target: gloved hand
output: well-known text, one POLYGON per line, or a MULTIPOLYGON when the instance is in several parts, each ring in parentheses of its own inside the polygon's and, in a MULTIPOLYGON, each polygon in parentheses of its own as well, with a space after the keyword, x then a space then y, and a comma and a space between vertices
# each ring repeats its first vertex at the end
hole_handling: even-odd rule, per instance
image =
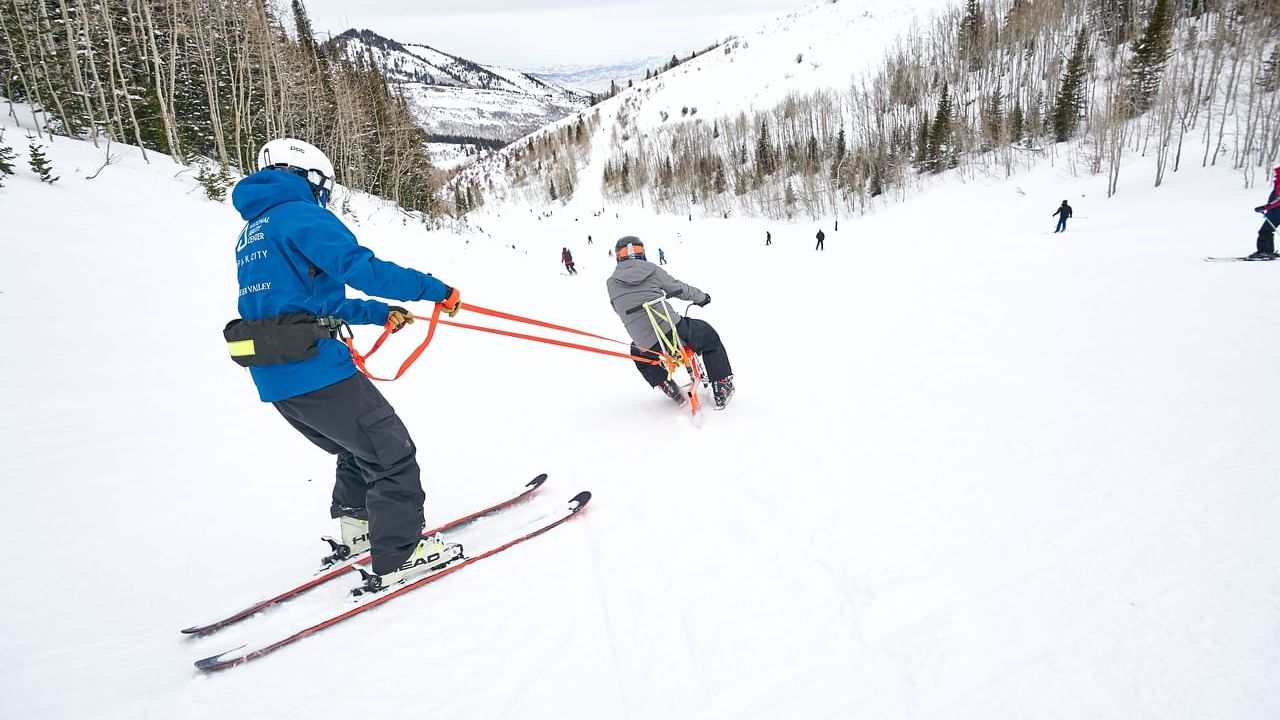
POLYGON ((391 306, 385 325, 392 333, 396 333, 408 324, 412 324, 414 320, 413 316, 407 309, 397 306, 391 306))
POLYGON ((446 285, 446 296, 444 300, 440 301, 442 308, 450 317, 454 317, 460 309, 460 294, 457 289, 446 285))
POLYGON ((1266 212, 1266 207, 1265 205, 1263 206, 1259 206, 1254 208, 1255 213, 1265 214, 1266 212))
POLYGON ((704 307, 711 302, 711 296, 707 293, 702 301, 693 304, 700 307, 704 307))

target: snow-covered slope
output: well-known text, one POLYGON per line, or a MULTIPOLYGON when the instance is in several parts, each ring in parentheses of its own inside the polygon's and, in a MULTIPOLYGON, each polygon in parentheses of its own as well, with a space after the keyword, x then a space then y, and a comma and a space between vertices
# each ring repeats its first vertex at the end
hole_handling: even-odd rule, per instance
MULTIPOLYGON (((812 250, 814 225, 654 217, 648 210, 607 206, 598 216, 541 207, 506 207, 475 236, 426 231, 396 210, 357 197, 352 229, 384 258, 435 272, 472 302, 616 337, 622 331, 604 296, 611 238, 633 232, 667 253, 671 273, 710 292, 715 301, 693 313, 715 324, 733 360, 739 392, 732 406, 695 426, 620 360, 446 327, 402 381, 381 386, 417 440, 432 521, 452 516, 540 471, 549 472, 548 497, 595 490, 588 512, 560 530, 242 668, 202 677, 188 664, 306 611, 307 603, 283 606, 237 631, 191 641, 176 630, 249 601, 312 566, 334 524, 327 518, 332 462, 257 400, 246 373, 227 359, 219 330, 235 312, 234 211, 204 199, 168 159, 113 145, 116 160, 92 180, 104 150, 61 138, 49 149, 59 183, 41 186, 24 166, 0 188, 0 319, 11 341, 0 375, 0 442, 12 563, 0 601, 0 716, 18 718, 403 718, 814 718, 968 720, 1187 718, 1271 719, 1280 715, 1279 458, 1264 437, 1280 418, 1280 333, 1267 309, 1280 302, 1278 263, 1202 263, 1201 257, 1250 251, 1260 196, 1227 170, 1184 168, 1157 190, 1137 184, 1104 201, 1105 178, 1076 178, 1047 165, 1017 180, 959 183, 828 231, 825 253, 812 250), (1051 235, 1051 211, 1068 197, 1078 212, 1065 235, 1051 235), (562 276, 557 263, 562 246, 574 250, 580 275, 562 276)), ((384 347, 373 368, 387 372, 426 330, 420 323, 384 347)))
POLYGON ((433 134, 472 137, 505 141, 516 138, 585 107, 588 101, 587 95, 512 69, 481 65, 419 44, 402 44, 367 30, 348 30, 331 41, 350 57, 367 60, 386 69, 389 78, 404 88, 420 124, 433 134))

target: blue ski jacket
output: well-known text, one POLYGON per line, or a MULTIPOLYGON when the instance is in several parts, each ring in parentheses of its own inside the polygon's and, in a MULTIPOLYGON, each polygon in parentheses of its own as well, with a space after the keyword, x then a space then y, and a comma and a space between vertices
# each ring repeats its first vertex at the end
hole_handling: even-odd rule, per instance
MULTIPOLYGON (((256 320, 286 313, 305 312, 321 317, 336 317, 353 324, 384 324, 390 307, 381 301, 348 299, 344 289, 349 285, 369 295, 404 301, 440 301, 446 298, 447 286, 433 276, 378 259, 371 250, 359 245, 355 237, 334 214, 316 203, 306 179, 285 171, 268 169, 251 174, 238 183, 232 193, 233 205, 247 223, 236 242, 239 315, 246 320, 256 320)), ((263 402, 273 402, 308 393, 346 379, 357 371, 347 346, 339 340, 320 339, 317 356, 300 361, 248 368, 263 402)))

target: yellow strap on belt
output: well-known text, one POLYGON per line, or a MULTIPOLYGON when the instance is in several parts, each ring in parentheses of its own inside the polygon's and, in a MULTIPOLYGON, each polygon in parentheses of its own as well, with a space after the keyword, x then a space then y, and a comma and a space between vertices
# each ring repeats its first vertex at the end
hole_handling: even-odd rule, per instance
POLYGON ((228 342, 227 344, 231 357, 243 357, 255 355, 254 341, 252 339, 228 342))

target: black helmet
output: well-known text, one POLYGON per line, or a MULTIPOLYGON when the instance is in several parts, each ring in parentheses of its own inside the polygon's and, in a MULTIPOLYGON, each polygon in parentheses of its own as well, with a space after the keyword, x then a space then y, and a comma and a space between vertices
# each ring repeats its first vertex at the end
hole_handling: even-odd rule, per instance
POLYGON ((620 262, 634 257, 642 260, 646 260, 644 246, 638 237, 632 236, 624 236, 615 243, 615 253, 616 259, 620 262))

